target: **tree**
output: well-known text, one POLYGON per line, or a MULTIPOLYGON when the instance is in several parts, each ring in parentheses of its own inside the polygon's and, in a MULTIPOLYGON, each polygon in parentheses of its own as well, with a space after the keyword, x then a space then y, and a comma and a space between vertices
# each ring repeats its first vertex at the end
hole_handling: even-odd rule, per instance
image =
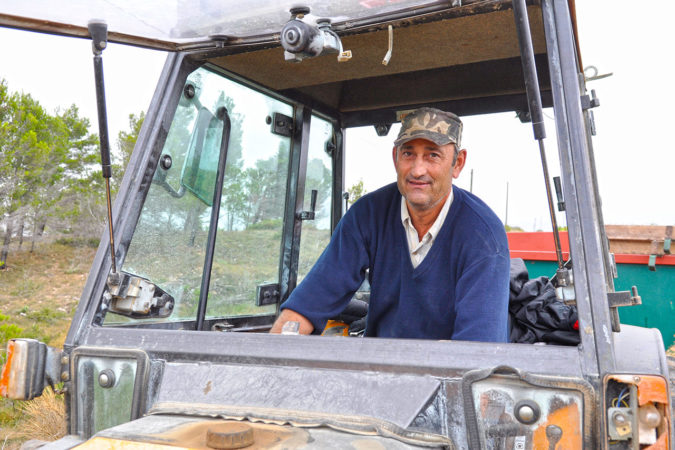
POLYGON ((122 170, 126 167, 129 161, 145 118, 145 112, 141 111, 138 115, 132 114, 129 115, 129 131, 121 131, 118 133, 117 146, 120 153, 119 157, 120 161, 119 165, 122 170))
POLYGON ((363 180, 359 178, 359 181, 350 187, 348 189, 349 196, 349 200, 350 204, 354 203, 360 198, 367 193, 367 190, 365 189, 363 180))
POLYGON ((58 111, 54 119, 56 123, 55 127, 60 127, 59 140, 53 145, 50 154, 50 167, 54 168, 50 186, 50 191, 59 193, 55 195, 42 195, 40 204, 44 206, 50 200, 54 205, 49 212, 49 218, 58 222, 54 224, 60 231, 72 233, 82 237, 98 237, 106 221, 104 191, 104 181, 101 174, 99 144, 97 135, 89 132, 90 124, 89 119, 79 116, 79 109, 72 105, 62 112, 58 111))
POLYGON ((29 94, 10 92, 3 80, 0 84, 0 172, 0 228, 5 230, 0 253, 0 260, 5 267, 12 237, 18 228, 19 242, 23 241, 24 228, 32 230, 32 250, 36 237, 41 236, 49 220, 53 222, 55 230, 68 232, 73 224, 81 224, 80 197, 91 196, 91 188, 96 186, 96 164, 98 152, 97 137, 89 132, 89 120, 80 117, 78 109, 75 105, 51 115, 29 94))
POLYGON ((16 224, 22 220, 30 206, 34 197, 33 184, 40 182, 44 168, 43 164, 49 148, 49 144, 53 137, 46 112, 29 94, 20 94, 4 92, 3 97, 3 111, 2 132, 0 145, 2 158, 0 162, 2 174, 0 189, 3 198, 1 209, 5 232, 0 258, 0 266, 5 268, 11 240, 16 224))

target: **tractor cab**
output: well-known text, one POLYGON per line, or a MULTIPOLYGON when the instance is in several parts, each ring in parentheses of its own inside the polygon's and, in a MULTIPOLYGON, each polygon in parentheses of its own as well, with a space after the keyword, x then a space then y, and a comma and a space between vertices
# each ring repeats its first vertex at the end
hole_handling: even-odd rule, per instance
MULTIPOLYGON (((275 440, 285 447, 366 445, 368 440, 388 448, 428 447, 445 448, 669 448, 672 430, 667 361, 658 330, 621 325, 617 308, 639 302, 636 292, 614 292, 614 265, 605 234, 593 158, 593 110, 600 102, 586 87, 576 29, 574 2, 562 0, 320 1, 299 5, 288 2, 219 2, 182 0, 163 5, 153 3, 93 2, 80 6, 14 2, 0 8, 0 25, 92 39, 95 65, 104 61, 107 41, 168 51, 167 59, 118 194, 110 209, 110 228, 104 234, 63 349, 52 349, 34 340, 13 340, 0 385, 3 395, 27 400, 41 394, 44 385, 63 383, 68 407, 68 433, 62 446, 165 444, 178 446, 225 445, 223 440, 258 445, 275 440), (549 345, 268 334, 282 304, 312 268, 353 199, 347 195, 347 160, 362 160, 369 177, 388 170, 382 184, 395 181, 390 152, 401 120, 410 110, 425 106, 455 113, 466 122, 464 144, 483 161, 485 201, 505 195, 501 176, 512 167, 533 167, 522 196, 532 195, 550 221, 559 268, 551 276, 559 303, 574 306, 579 321, 573 345, 549 345), (558 221, 568 227, 569 242, 561 246, 558 221), (530 148, 507 148, 526 134, 530 148), (490 148, 498 134, 502 147, 490 148), (378 147, 384 156, 371 157, 378 147)), ((466 171, 458 182, 465 190, 473 190, 473 178, 466 171)), ((99 77, 99 108, 106 116, 103 77, 99 77)), ((366 282, 353 298, 368 303, 366 282)))

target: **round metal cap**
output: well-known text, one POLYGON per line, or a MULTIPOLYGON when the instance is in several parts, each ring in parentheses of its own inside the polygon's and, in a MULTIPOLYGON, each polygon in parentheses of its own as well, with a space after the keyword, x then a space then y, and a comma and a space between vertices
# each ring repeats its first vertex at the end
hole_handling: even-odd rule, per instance
POLYGON ((230 423, 219 426, 217 429, 211 429, 207 430, 207 446, 216 449, 236 449, 251 446, 254 442, 254 436, 252 427, 243 423, 230 423))
POLYGON ((524 424, 533 424, 539 419, 540 415, 540 409, 538 405, 534 402, 530 400, 522 400, 515 404, 514 411, 514 415, 518 421, 524 424))
POLYGON ((112 387, 115 383, 115 376, 114 372, 110 369, 103 369, 99 374, 98 380, 101 387, 106 388, 112 387))

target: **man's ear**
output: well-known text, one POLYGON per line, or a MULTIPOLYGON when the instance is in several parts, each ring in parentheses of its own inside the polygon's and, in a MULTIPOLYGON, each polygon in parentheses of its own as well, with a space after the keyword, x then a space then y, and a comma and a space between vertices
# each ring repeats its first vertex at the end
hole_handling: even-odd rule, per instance
POLYGON ((397 167, 397 148, 395 145, 392 150, 392 157, 395 168, 397 167))
POLYGON ((455 164, 453 168, 452 174, 453 178, 457 179, 466 164, 467 154, 466 149, 462 149, 458 152, 455 164))

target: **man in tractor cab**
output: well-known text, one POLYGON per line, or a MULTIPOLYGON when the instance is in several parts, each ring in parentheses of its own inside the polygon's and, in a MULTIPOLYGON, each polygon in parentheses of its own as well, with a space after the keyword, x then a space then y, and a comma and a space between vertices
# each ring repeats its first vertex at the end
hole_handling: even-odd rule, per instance
POLYGON ((281 306, 282 311, 270 332, 279 333, 286 322, 298 322, 300 335, 323 330, 327 321, 341 313, 363 281, 367 268, 371 290, 365 336, 508 342, 509 251, 504 226, 490 208, 473 194, 452 185, 452 180, 459 176, 466 162, 467 152, 461 146, 462 121, 454 114, 431 108, 419 108, 404 117, 392 154, 398 181, 361 198, 349 209, 336 228, 329 244, 309 273, 281 306))

